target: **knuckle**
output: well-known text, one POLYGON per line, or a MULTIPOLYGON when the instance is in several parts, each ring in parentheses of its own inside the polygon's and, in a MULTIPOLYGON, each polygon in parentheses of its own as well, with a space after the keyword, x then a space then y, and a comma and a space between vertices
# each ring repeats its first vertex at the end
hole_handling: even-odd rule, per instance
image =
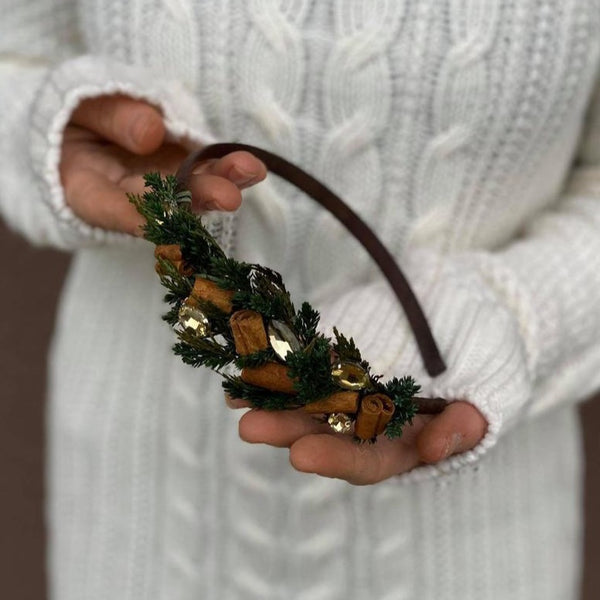
POLYGON ((112 134, 118 132, 118 128, 116 127, 119 103, 114 97, 102 97, 96 106, 95 117, 97 120, 99 128, 104 132, 112 134))
POLYGON ((249 424, 247 420, 243 416, 238 423, 238 434, 240 438, 244 441, 248 443, 255 443, 257 440, 255 435, 253 435, 253 428, 249 424))
POLYGON ((72 205, 77 203, 78 198, 85 197, 89 191, 91 186, 90 182, 80 170, 71 169, 66 163, 62 170, 63 174, 63 185, 66 199, 68 204, 72 205))

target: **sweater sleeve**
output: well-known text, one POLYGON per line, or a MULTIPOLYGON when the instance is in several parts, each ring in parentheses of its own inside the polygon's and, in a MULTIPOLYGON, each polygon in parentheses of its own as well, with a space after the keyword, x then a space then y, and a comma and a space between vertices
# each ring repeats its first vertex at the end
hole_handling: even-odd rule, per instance
POLYGON ((63 131, 72 112, 83 99, 106 94, 122 93, 151 102, 162 110, 170 137, 189 144, 208 143, 212 140, 193 94, 181 83, 136 66, 127 65, 103 56, 86 55, 79 38, 76 7, 74 0, 37 0, 23 5, 16 3, 0 21, 0 179, 0 209, 6 222, 36 245, 48 245, 68 249, 94 244, 129 240, 128 236, 91 227, 76 217, 65 202, 59 174, 59 165, 63 131))
POLYGON ((488 432, 476 448, 435 465, 419 467, 404 477, 409 480, 437 475, 476 461, 515 423, 561 405, 586 398, 600 387, 600 169, 600 89, 592 101, 578 158, 564 190, 552 208, 536 216, 522 236, 498 251, 468 251, 442 256, 424 248, 408 250, 400 263, 424 309, 448 369, 433 379, 425 371, 412 334, 397 301, 386 282, 373 283, 336 298, 316 297, 315 304, 321 308, 322 324, 330 333, 333 323, 345 334, 352 335, 375 371, 387 377, 412 374, 422 386, 424 394, 469 401, 477 407, 488 421, 488 432))

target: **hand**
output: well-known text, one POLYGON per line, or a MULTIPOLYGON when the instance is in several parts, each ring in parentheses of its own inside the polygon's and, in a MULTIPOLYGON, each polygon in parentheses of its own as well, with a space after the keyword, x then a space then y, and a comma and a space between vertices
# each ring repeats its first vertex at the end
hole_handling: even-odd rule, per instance
MULTIPOLYGON (((90 225, 139 236, 144 221, 127 199, 126 193, 142 194, 144 189, 143 174, 156 170, 164 174, 175 173, 188 151, 179 144, 166 141, 166 130, 161 113, 150 104, 121 95, 111 95, 84 100, 73 113, 64 133, 60 171, 66 202, 79 217, 90 225)), ((237 209, 241 203, 241 190, 262 180, 266 175, 266 168, 262 162, 247 152, 234 152, 218 160, 208 161, 199 167, 190 180, 194 210, 199 211, 215 209, 230 211, 237 209)))
MULTIPOLYGON (((352 484, 361 485, 373 484, 410 470, 423 463, 434 464, 452 455, 470 450, 484 437, 488 423, 474 406, 466 402, 459 401, 450 404, 441 414, 434 417, 417 415, 410 426, 405 427, 402 438, 391 440, 383 435, 379 436, 375 444, 357 444, 351 436, 332 432, 328 425, 319 422, 301 410, 275 412, 253 409, 243 415, 239 424, 240 438, 251 443, 263 443, 278 447, 288 447, 290 451, 290 463, 299 471, 345 480, 352 484)), ((248 408, 248 403, 235 399, 227 398, 227 404, 232 408, 248 408)))

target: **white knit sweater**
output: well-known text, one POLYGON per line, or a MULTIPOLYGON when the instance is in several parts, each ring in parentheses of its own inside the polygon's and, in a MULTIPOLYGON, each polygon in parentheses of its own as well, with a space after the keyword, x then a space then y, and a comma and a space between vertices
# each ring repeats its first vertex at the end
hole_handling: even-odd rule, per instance
POLYGON ((53 600, 311 599, 571 600, 576 597, 579 577, 581 456, 574 403, 600 388, 600 97, 584 129, 600 58, 600 7, 597 0, 413 0, 363 1, 258 0, 207 2, 188 0, 24 0, 4 3, 0 25, 0 200, 4 218, 33 242, 77 250, 63 297, 52 356, 49 425, 49 508, 51 589, 53 600), (375 370, 388 376, 413 373, 428 393, 472 401, 490 421, 486 438, 471 452, 365 489, 292 471, 285 451, 242 443, 236 433, 236 415, 224 407, 218 376, 180 364, 170 351, 173 335, 159 317, 164 308, 149 245, 85 226, 65 205, 57 168, 63 127, 80 99, 114 91, 145 98, 162 108, 172 136, 197 142, 236 140, 263 146, 297 162, 336 190, 369 222, 404 267, 426 311, 449 368, 433 381, 426 377, 404 317, 377 270, 341 227, 288 185, 273 179, 250 193, 239 215, 213 219, 212 227, 230 253, 280 269, 297 300, 308 299, 322 312, 323 322, 353 336, 375 370))

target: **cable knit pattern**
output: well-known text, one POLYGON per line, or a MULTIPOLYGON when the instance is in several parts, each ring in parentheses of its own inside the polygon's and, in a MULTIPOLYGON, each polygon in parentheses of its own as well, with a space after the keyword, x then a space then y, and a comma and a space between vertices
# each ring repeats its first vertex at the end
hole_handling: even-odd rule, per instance
MULTIPOLYGON (((489 55, 498 33, 501 6, 479 1, 466 2, 464 10, 452 10, 449 17, 450 48, 441 63, 432 98, 431 138, 423 149, 416 167, 415 186, 417 219, 412 234, 416 238, 439 234, 439 230, 431 230, 431 225, 435 223, 438 228, 443 221, 452 222, 454 232, 460 231, 464 236, 464 228, 460 213, 472 177, 480 166, 472 161, 475 150, 485 157, 485 149, 475 146, 486 138, 479 133, 485 129, 493 106, 491 99, 493 89, 489 77, 489 55)), ((448 236, 445 246, 453 244, 453 240, 448 236)))
POLYGON ((574 403, 600 387, 600 275, 600 91, 590 104, 600 62, 600 13, 596 0, 400 0, 362 1, 259 0, 211 3, 186 0, 26 0, 6 9, 0 28, 0 205, 7 222, 34 242, 78 250, 64 293, 51 360, 48 475, 51 597, 55 600, 345 600, 350 599, 575 600, 580 549, 581 460, 574 403), (285 183, 273 178, 251 193, 238 215, 211 216, 210 228, 230 253, 278 267, 296 298, 309 298, 321 311, 325 331, 335 324, 354 338, 376 370, 387 376, 414 373, 427 393, 473 402, 490 422, 486 437, 473 451, 367 488, 293 472, 285 450, 242 444, 236 433, 237 414, 224 409, 218 376, 182 365, 171 353, 172 333, 160 319, 163 293, 153 277, 151 251, 144 243, 86 226, 66 206, 58 172, 63 128, 81 99, 117 92, 148 100, 162 108, 170 134, 192 145, 217 140, 238 140, 265 147, 299 163, 347 199, 399 259, 425 309, 449 369, 435 380, 427 377, 407 322, 387 284, 343 228, 285 183))
MULTIPOLYGON (((405 11, 404 2, 385 2, 380 5, 351 5, 337 1, 332 12, 334 42, 323 61, 324 65, 316 88, 322 96, 315 101, 321 107, 323 134, 318 137, 319 145, 313 150, 315 159, 314 169, 379 229, 389 220, 390 205, 383 207, 379 200, 391 191, 384 188, 383 156, 387 148, 379 142, 391 116, 393 97, 393 83, 389 52, 391 44, 398 37, 405 11)), ((348 237, 346 229, 325 211, 308 222, 305 229, 309 237, 308 258, 311 262, 326 261, 322 270, 311 269, 306 284, 317 287, 325 283, 336 285, 335 266, 344 261, 350 251, 355 257, 352 279, 360 279, 372 266, 365 253, 356 253, 355 241, 348 237), (320 240, 331 240, 325 253, 320 240)))

